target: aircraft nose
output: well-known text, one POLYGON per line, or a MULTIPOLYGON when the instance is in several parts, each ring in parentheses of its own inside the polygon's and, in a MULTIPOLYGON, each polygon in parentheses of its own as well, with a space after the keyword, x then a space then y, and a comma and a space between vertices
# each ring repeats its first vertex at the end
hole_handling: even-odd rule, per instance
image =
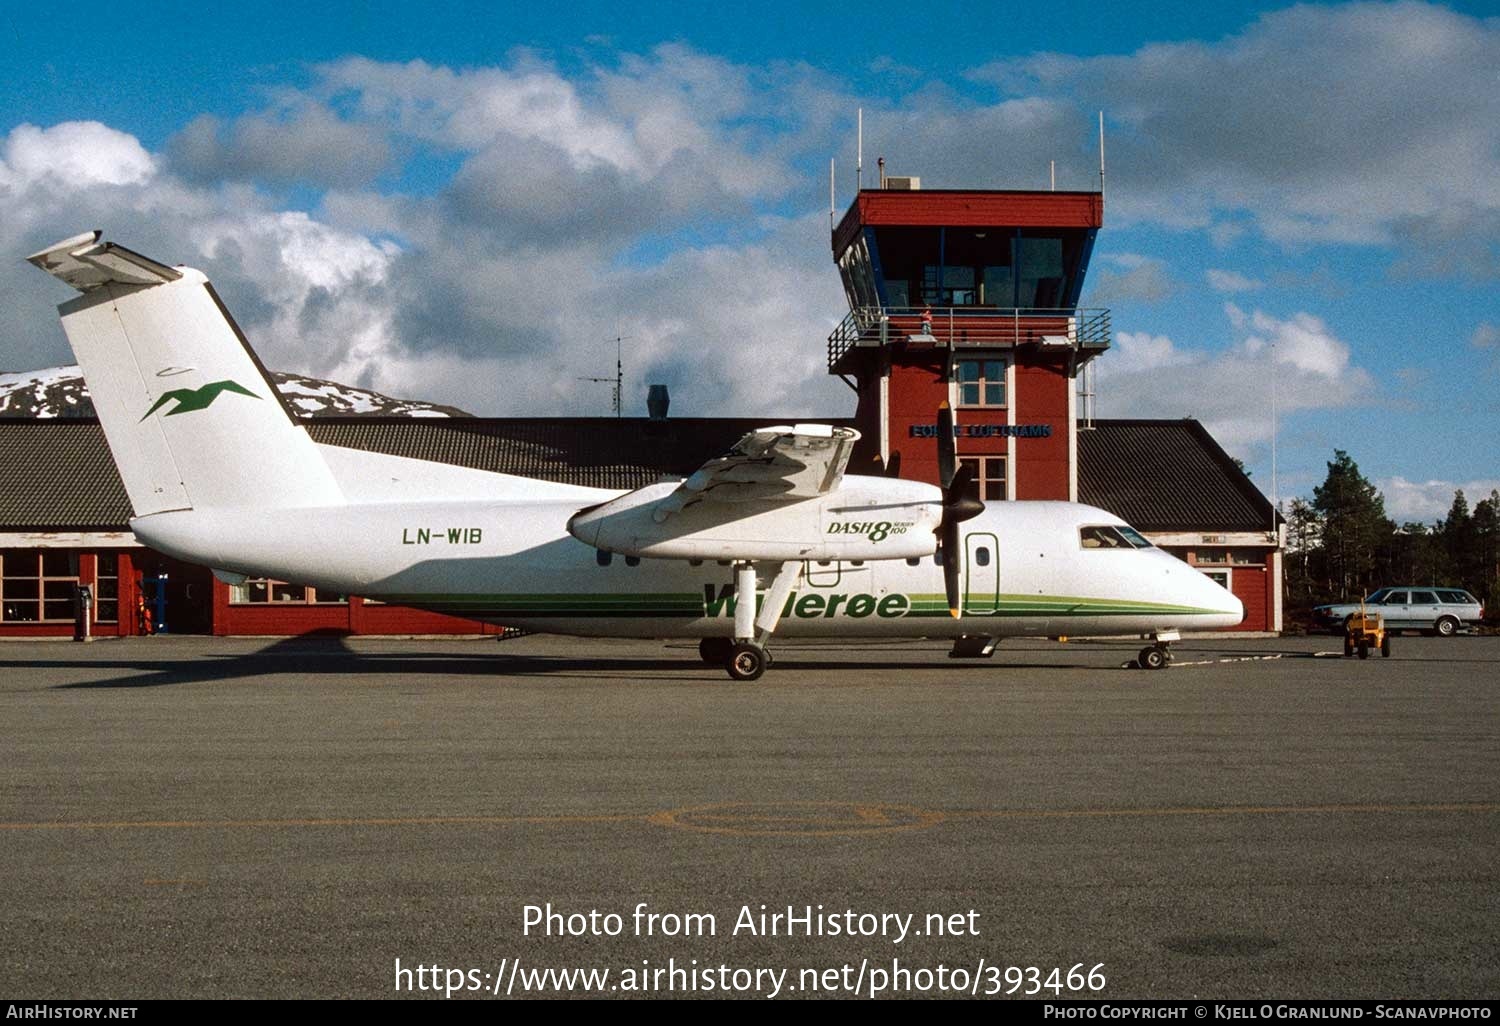
POLYGON ((1237 626, 1244 618, 1244 606, 1242 601, 1231 592, 1213 581, 1205 577, 1206 604, 1225 619, 1222 626, 1237 626))

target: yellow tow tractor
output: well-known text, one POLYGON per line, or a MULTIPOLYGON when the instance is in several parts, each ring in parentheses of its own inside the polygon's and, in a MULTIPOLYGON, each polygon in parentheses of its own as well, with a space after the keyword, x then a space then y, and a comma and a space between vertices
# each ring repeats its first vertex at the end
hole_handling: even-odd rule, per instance
POLYGON ((1385 659, 1391 655, 1391 644, 1390 635, 1383 622, 1383 614, 1368 612, 1362 604, 1359 612, 1351 614, 1346 620, 1343 656, 1348 657, 1357 654, 1359 659, 1367 659, 1372 648, 1378 648, 1385 659))

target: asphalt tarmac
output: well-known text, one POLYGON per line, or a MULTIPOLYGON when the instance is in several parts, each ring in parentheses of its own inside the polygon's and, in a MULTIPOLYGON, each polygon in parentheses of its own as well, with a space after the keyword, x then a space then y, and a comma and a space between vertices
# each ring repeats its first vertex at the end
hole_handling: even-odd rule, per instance
MULTIPOLYGON (((609 997, 637 993, 803 997, 887 989, 889 995, 1002 994, 1098 998, 1500 997, 1500 638, 1400 636, 1391 659, 1314 658, 1338 647, 1332 638, 1187 642, 1166 671, 1127 670, 1138 644, 1011 642, 986 661, 949 661, 941 644, 781 644, 763 681, 737 685, 683 644, 558 639, 281 641, 174 638, 0 645, 0 998, 430 997, 520 996, 541 969, 609 970, 592 984, 609 997)), ((550 995, 569 991, 555 976, 532 984, 550 995)))

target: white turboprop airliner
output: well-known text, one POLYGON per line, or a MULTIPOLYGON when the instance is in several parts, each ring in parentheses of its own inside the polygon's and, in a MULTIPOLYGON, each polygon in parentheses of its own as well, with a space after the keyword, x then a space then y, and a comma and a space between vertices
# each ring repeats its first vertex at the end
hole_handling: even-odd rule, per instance
POLYGON ((1243 605, 1223 587, 1148 542, 1112 513, 1073 503, 1016 501, 986 507, 970 496, 971 472, 955 465, 951 411, 940 410, 941 487, 889 478, 843 475, 857 431, 820 424, 759 429, 685 479, 624 492, 584 488, 315 443, 292 415, 204 274, 141 257, 90 232, 49 247, 27 259, 83 293, 58 308, 135 513, 130 528, 150 548, 212 568, 225 581, 267 577, 539 631, 591 636, 698 637, 703 660, 725 666, 733 679, 756 680, 769 662, 764 645, 776 629, 794 636, 978 638, 983 655, 1000 636, 1120 635, 1150 638, 1140 664, 1161 668, 1181 630, 1230 627, 1241 622, 1243 605))

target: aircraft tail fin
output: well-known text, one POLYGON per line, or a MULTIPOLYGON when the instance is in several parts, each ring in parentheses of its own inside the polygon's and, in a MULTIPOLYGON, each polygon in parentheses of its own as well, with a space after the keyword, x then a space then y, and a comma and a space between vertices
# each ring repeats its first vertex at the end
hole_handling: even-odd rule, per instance
POLYGON ((83 294, 59 306, 63 326, 82 371, 136 516, 189 508, 281 508, 340 504, 344 500, 335 478, 303 427, 299 425, 205 275, 191 268, 167 266, 101 239, 97 230, 60 242, 27 259, 83 294))

